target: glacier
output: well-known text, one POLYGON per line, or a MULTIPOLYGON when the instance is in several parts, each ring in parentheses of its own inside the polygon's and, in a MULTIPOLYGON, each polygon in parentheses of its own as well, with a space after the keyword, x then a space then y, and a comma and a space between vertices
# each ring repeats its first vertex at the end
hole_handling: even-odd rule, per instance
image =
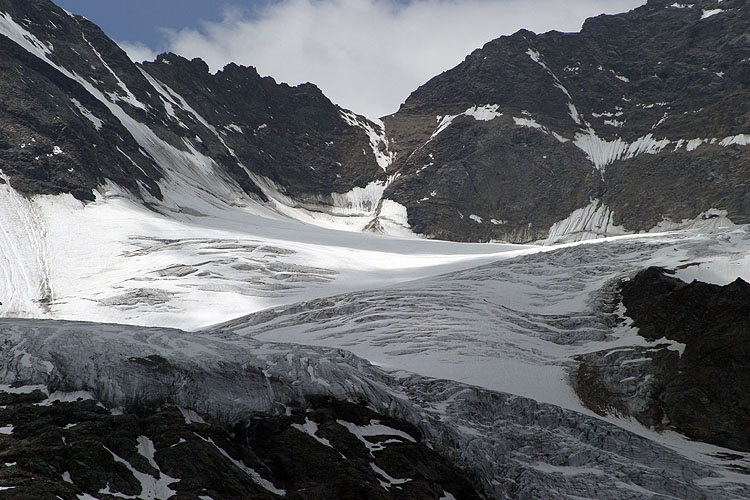
MULTIPOLYGON (((55 62, 53 49, 5 14, 0 14, 0 33, 75 82, 103 104, 162 170, 162 201, 140 192, 149 207, 116 184, 103 183, 93 202, 85 204, 68 195, 21 197, 2 174, 0 195, 0 390, 13 393, 46 392, 44 405, 90 397, 113 413, 144 405, 180 407, 189 422, 205 419, 226 426, 259 414, 279 415, 314 396, 362 399, 380 412, 415 424, 432 447, 470 472, 488 498, 653 498, 718 499, 750 497, 750 454, 693 441, 673 432, 657 432, 614 412, 602 416, 583 406, 570 381, 580 356, 601 351, 654 347, 624 320, 615 285, 648 265, 674 269, 678 278, 725 284, 737 278, 750 279, 750 227, 733 225, 722 210, 711 209, 692 221, 662 221, 649 234, 629 235, 614 223, 614 213, 597 199, 551 227, 544 245, 462 244, 422 239, 411 232, 406 207, 382 196, 391 178, 303 203, 294 201, 274 181, 247 172, 269 201, 265 204, 247 194, 190 140, 176 148, 126 111, 145 108, 92 45, 103 66, 114 76, 122 92, 104 94, 94 83, 55 62), (361 233, 366 228, 386 234, 361 233)), ((668 148, 694 150, 702 145, 747 146, 748 134, 676 141, 647 134, 632 142, 602 140, 579 114, 570 95, 534 49, 527 55, 550 74, 556 87, 568 97, 570 117, 580 128, 573 139, 565 138, 529 117, 512 117, 515 126, 535 128, 581 149, 601 174, 611 162, 668 148)), ((342 111, 343 120, 367 133, 377 165, 387 173, 394 159, 383 125, 342 111)), ((142 73, 178 125, 177 108, 192 116, 225 145, 222 134, 166 85, 142 73)), ((461 116, 487 122, 503 116, 498 105, 473 105, 460 114, 439 116, 431 141, 461 116)), ((168 497, 171 478, 154 466, 160 477, 142 488, 168 497)), ((105 122, 74 99, 70 102, 97 131, 105 122)), ((139 440, 139 454, 156 465, 152 441, 139 440)), ((351 426, 353 435, 383 430, 351 426)), ((307 422, 300 430, 316 438, 316 428, 307 422)), ((399 482, 379 468, 388 488, 399 482)), ((12 436, 15 427, 8 423, 0 432, 12 436)), ((238 126, 227 125, 229 133, 242 133, 238 126)), ((51 154, 66 154, 56 145, 51 154)))
MULTIPOLYGON (((258 413, 283 413, 288 405, 314 395, 363 398, 380 411, 416 424, 435 448, 480 478, 482 490, 492 498, 541 498, 564 494, 595 498, 733 498, 750 495, 750 477, 735 471, 750 464, 750 455, 731 450, 732 459, 717 458, 730 450, 691 441, 675 433, 659 433, 615 414, 602 417, 583 406, 569 383, 578 355, 610 349, 651 346, 632 329, 621 325, 613 284, 648 265, 680 268, 684 279, 709 276, 750 279, 750 230, 742 226, 616 237, 545 246, 459 244, 335 231, 287 220, 256 217, 251 225, 230 210, 215 218, 185 216, 179 221, 145 210, 124 196, 110 196, 85 206, 69 197, 39 197, 32 202, 45 237, 46 258, 19 263, 45 276, 49 287, 44 304, 26 299, 3 304, 0 383, 17 388, 42 386, 51 395, 86 394, 112 409, 144 404, 170 404, 194 411, 216 422, 234 422, 258 413), (72 231, 73 224, 91 232, 72 231)), ((15 290, 25 290, 26 282, 15 280, 15 290)), ((6 258, 13 255, 9 247, 0 245, 6 258)))

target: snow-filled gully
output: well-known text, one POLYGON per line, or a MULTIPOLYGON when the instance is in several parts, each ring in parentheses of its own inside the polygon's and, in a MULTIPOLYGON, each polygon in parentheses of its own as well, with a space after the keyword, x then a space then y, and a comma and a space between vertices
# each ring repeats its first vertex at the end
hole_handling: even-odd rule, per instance
POLYGON ((32 201, 27 200, 10 187, 6 180, 0 187, 0 281, 0 315, 34 316, 42 313, 49 298, 45 227, 43 219, 39 216, 38 209, 32 201))

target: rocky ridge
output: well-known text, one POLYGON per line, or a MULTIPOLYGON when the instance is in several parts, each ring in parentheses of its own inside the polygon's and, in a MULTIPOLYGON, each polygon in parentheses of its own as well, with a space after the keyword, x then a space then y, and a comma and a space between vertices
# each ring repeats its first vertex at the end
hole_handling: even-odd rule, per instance
POLYGON ((747 108, 750 73, 747 2, 704 0, 687 5, 654 0, 628 13, 587 19, 580 33, 551 32, 539 35, 524 30, 492 41, 469 55, 463 63, 422 85, 384 124, 336 107, 312 84, 290 87, 233 64, 212 75, 204 62, 164 53, 154 62, 136 65, 93 24, 44 0, 6 1, 0 2, 3 56, 0 120, 0 159, 5 180, 25 195, 70 192, 81 200, 93 200, 96 191, 114 182, 156 208, 201 213, 200 205, 186 203, 185 190, 212 203, 265 203, 288 214, 288 209, 367 218, 354 228, 387 232, 378 216, 389 217, 427 237, 465 241, 551 242, 701 224, 743 224, 750 221, 747 185, 750 116, 747 108))
POLYGON ((620 289, 625 312, 640 335, 654 345, 649 347, 603 351, 583 356, 576 376, 577 390, 586 404, 602 414, 613 412, 634 417, 644 424, 661 430, 673 429, 694 439, 741 451, 750 451, 750 402, 747 397, 750 390, 747 374, 750 342, 750 284, 740 279, 722 287, 698 281, 686 283, 672 276, 665 269, 647 268, 621 284, 620 289))
POLYGON ((247 200, 267 201, 270 191, 289 204, 335 205, 332 195, 384 181, 389 158, 380 137, 380 125, 335 106, 312 83, 293 87, 260 76, 254 69, 230 65, 213 76, 203 62, 165 54, 151 64, 137 65, 96 26, 80 16, 72 15, 45 0, 22 2, 4 0, 0 5, 0 47, 3 52, 0 121, 0 159, 5 180, 24 195, 70 193, 83 200, 93 200, 95 190, 113 182, 153 206, 177 209, 186 196, 174 191, 199 191, 201 196, 227 202, 247 200))
POLYGON ((539 35, 525 30, 488 42, 455 68, 437 76, 414 92, 394 115, 384 118, 400 175, 384 194, 407 207, 410 223, 416 232, 441 238, 477 241, 492 239, 520 242, 549 239, 593 237, 645 230, 707 216, 709 209, 718 209, 736 223, 749 222, 748 185, 750 118, 748 86, 750 82, 750 43, 746 30, 750 8, 746 1, 704 1, 683 5, 664 0, 654 0, 628 13, 587 19, 580 33, 551 32, 539 35))

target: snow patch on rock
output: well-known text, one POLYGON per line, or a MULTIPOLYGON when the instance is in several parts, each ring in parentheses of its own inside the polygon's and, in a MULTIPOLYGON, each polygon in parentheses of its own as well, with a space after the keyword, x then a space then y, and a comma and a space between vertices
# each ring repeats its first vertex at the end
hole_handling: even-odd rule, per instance
POLYGON ((384 489, 389 490, 393 486, 404 484, 412 480, 413 479, 408 478, 398 479, 394 478, 382 469, 375 464, 371 462, 370 465, 372 470, 383 479, 379 479, 379 483, 384 489))
POLYGON ((499 105, 495 104, 487 104, 483 105, 476 105, 466 109, 464 112, 454 115, 437 116, 438 125, 431 135, 430 140, 432 140, 451 125, 456 118, 463 116, 469 116, 478 121, 491 121, 494 119, 503 115, 503 113, 498 112, 499 105))
POLYGON ((99 131, 103 128, 104 121, 95 116, 92 112, 83 106, 79 101, 74 98, 71 98, 71 101, 76 107, 83 116, 92 123, 97 131, 99 131))
POLYGON ((492 105, 474 106, 467 109, 464 113, 465 116, 469 116, 473 117, 476 121, 490 121, 503 115, 497 112, 499 105, 495 104, 496 105, 492 105))
POLYGON ((296 429, 303 433, 307 434, 320 443, 326 447, 333 448, 329 440, 321 437, 317 435, 318 428, 318 424, 307 417, 306 416, 304 424, 299 424, 293 423, 291 426, 296 429))
POLYGON ((727 137, 719 141, 719 145, 726 147, 733 145, 738 145, 745 146, 750 145, 750 134, 738 134, 738 135, 727 137))
MULTIPOLYGON (((620 225, 614 225, 614 212, 599 200, 594 199, 585 207, 576 210, 567 218, 556 223, 551 227, 547 238, 539 243, 547 245, 571 242, 629 234, 634 234, 620 225)), ((647 231, 649 233, 660 233, 674 231, 696 230, 709 231, 737 227, 727 216, 728 211, 712 208, 691 219, 685 219, 676 222, 666 218, 647 231)))
POLYGON ((532 118, 528 117, 513 117, 515 125, 523 127, 533 128, 541 131, 545 133, 553 136, 558 142, 563 143, 569 142, 569 139, 566 138, 542 125, 537 122, 532 118))
POLYGON ((395 153, 389 150, 389 141, 386 134, 384 123, 378 119, 366 119, 346 110, 340 110, 340 116, 351 126, 364 130, 368 137, 373 154, 380 168, 385 172, 390 167, 395 157, 395 153))
POLYGON ((655 139, 651 133, 630 143, 618 138, 612 141, 608 141, 597 136, 594 130, 590 127, 584 132, 578 132, 575 137, 574 144, 585 153, 589 160, 603 175, 607 166, 615 161, 622 159, 629 159, 644 153, 651 154, 659 153, 672 143, 667 139, 655 139))
MULTIPOLYGON (((650 133, 631 142, 625 141, 619 137, 610 141, 597 136, 596 132, 589 126, 585 131, 576 133, 574 144, 585 153, 590 162, 603 174, 607 166, 618 160, 630 159, 642 154, 657 154, 668 149, 675 152, 683 148, 688 152, 692 152, 703 144, 719 145, 725 147, 736 145, 741 146, 750 145, 750 134, 739 134, 721 139, 717 138, 701 138, 673 140, 668 138, 657 139, 650 133)), ((658 127, 669 115, 665 116, 651 128, 658 127)), ((622 126, 622 122, 614 121, 609 123, 614 126, 622 126)))
POLYGON ((286 491, 275 487, 271 482, 264 478, 255 470, 245 465, 242 461, 232 458, 224 449, 219 446, 210 438, 205 438, 197 434, 198 437, 214 446, 217 451, 222 455, 239 470, 246 474, 252 481, 271 493, 278 496, 286 496, 286 491))
POLYGON ((725 10, 723 9, 703 9, 702 12, 701 20, 711 17, 717 14, 719 14, 725 12, 725 10))
POLYGON ((110 491, 109 484, 98 493, 128 498, 147 500, 159 500, 168 498, 178 493, 168 485, 180 481, 163 473, 155 462, 154 457, 155 452, 153 443, 143 435, 138 440, 138 445, 137 449, 139 454, 146 458, 150 465, 158 471, 158 478, 146 473, 139 471, 129 462, 106 447, 105 448, 112 456, 115 461, 125 466, 131 473, 141 483, 141 494, 137 497, 126 496, 119 493, 110 491))
POLYGON ((24 28, 13 19, 8 13, 0 12, 0 34, 4 35, 29 52, 38 57, 47 60, 47 56, 51 55, 53 51, 52 44, 44 43, 33 34, 24 28))
POLYGON ((598 199, 594 199, 585 207, 576 210, 567 218, 554 224, 549 231, 548 237, 542 242, 546 245, 600 238, 611 236, 627 234, 623 226, 618 226, 613 223, 615 213, 598 199))

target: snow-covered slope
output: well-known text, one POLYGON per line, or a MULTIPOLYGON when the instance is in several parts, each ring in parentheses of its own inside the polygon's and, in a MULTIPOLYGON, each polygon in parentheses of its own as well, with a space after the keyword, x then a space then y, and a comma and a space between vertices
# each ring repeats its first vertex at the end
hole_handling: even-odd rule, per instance
POLYGON ((739 277, 750 280, 750 232, 745 228, 726 232, 661 234, 639 237, 627 237, 505 253, 486 265, 375 290, 328 297, 310 302, 269 309, 220 325, 219 329, 267 341, 300 343, 346 348, 384 367, 414 371, 430 376, 454 380, 527 397, 577 411, 585 411, 569 387, 567 374, 577 355, 603 349, 647 344, 631 329, 614 328, 618 317, 613 296, 616 283, 648 265, 680 270, 677 275, 687 278, 706 276, 708 281, 726 284, 739 277))
POLYGON ((147 209, 126 193, 113 187, 95 202, 84 205, 69 195, 41 196, 29 200, 16 193, 7 184, 2 186, 0 225, 3 229, 0 245, 4 273, 0 288, 0 312, 6 316, 106 321, 155 326, 168 326, 194 329, 273 306, 357 290, 370 289, 483 263, 509 251, 521 251, 525 248, 508 245, 466 245, 413 238, 404 239, 328 229, 290 219, 259 205, 204 207, 202 216, 168 212, 166 216, 147 209))
POLYGON ((22 259, 6 237, 1 249, 12 270, 4 284, 4 315, 182 327, 198 331, 189 334, 176 330, 30 320, 5 320, 0 327, 7 342, 2 353, 3 383, 42 384, 53 390, 88 391, 108 406, 124 406, 147 398, 196 410, 221 421, 233 421, 255 411, 270 412, 312 394, 363 395, 376 406, 419 425, 436 448, 482 477, 483 489, 498 498, 584 492, 598 498, 688 497, 733 498, 750 495, 748 477, 731 471, 750 463, 747 455, 692 441, 673 433, 659 434, 617 414, 602 418, 583 406, 570 385, 580 354, 650 345, 631 328, 623 325, 615 294, 616 282, 649 265, 678 269, 678 276, 725 284, 739 276, 749 280, 750 232, 746 227, 634 236, 554 246, 471 245, 328 230, 244 208, 216 210, 212 215, 170 217, 146 210, 130 198, 112 192, 85 206, 68 195, 39 197, 17 205, 17 214, 32 214, 34 232, 16 218, 5 217, 6 234, 36 242, 40 253, 22 259), (157 356, 168 360, 169 371, 155 379, 129 360, 157 356), (504 479, 523 472, 525 480, 509 483, 504 479))
POLYGON ((551 498, 561 495, 588 498, 746 498, 750 493, 750 477, 736 471, 750 465, 749 455, 690 441, 673 433, 657 433, 616 415, 600 418, 580 405, 567 382, 577 354, 616 347, 621 350, 647 344, 628 327, 616 327, 619 312, 613 302, 613 282, 644 264, 678 265, 692 263, 699 274, 721 266, 723 279, 750 273, 746 259, 750 233, 745 229, 725 233, 661 235, 520 251, 523 255, 498 255, 493 262, 384 289, 340 295, 260 313, 193 334, 171 329, 20 319, 0 320, 0 330, 5 341, 0 349, 0 383, 43 386, 65 400, 65 393, 83 391, 112 409, 137 404, 171 404, 194 409, 219 422, 233 422, 258 412, 284 413, 286 406, 311 396, 362 397, 380 411, 416 424, 433 447, 473 473, 480 489, 492 498, 551 498), (380 369, 341 347, 372 359, 380 369))

